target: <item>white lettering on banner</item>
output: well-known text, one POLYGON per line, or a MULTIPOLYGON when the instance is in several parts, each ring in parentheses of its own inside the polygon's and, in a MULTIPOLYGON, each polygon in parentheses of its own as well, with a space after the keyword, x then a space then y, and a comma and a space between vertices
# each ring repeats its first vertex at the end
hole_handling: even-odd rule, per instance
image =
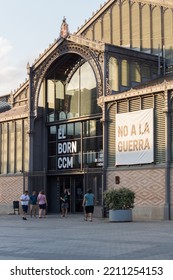
MULTIPOLYGON (((58 148, 57 146, 58 155, 62 155, 62 157, 59 157, 58 160, 58 169, 62 169, 73 168, 73 156, 68 156, 70 157, 64 156, 63 158, 63 155, 77 153, 77 141, 66 141, 62 142, 58 142, 58 148)), ((63 139, 67 139, 66 138, 65 132, 63 128, 59 128, 58 131, 58 139, 62 141, 63 139)))
POLYGON ((153 162, 154 158, 154 145, 153 141, 154 137, 153 136, 154 132, 153 123, 153 109, 148 109, 144 110, 127 113, 117 114, 116 117, 116 165, 126 165, 134 164, 149 163, 153 162))
POLYGON ((65 139, 66 137, 64 131, 64 129, 59 128, 58 131, 58 139, 65 139))
POLYGON ((72 141, 74 142, 68 142, 58 143, 58 154, 63 154, 76 153, 77 151, 77 141, 72 141))
POLYGON ((58 167, 59 169, 72 168, 73 166, 73 157, 60 157, 62 158, 58 158, 58 167))

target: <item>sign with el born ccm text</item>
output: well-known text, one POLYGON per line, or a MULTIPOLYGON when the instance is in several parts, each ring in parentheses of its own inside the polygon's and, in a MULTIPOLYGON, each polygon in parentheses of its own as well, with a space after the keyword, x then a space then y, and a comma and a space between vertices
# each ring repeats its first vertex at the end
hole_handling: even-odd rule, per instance
POLYGON ((66 136, 64 130, 64 129, 59 128, 58 131, 58 142, 59 140, 58 145, 57 151, 58 155, 58 169, 64 169, 73 168, 74 160, 74 154, 78 153, 77 152, 77 141, 66 141, 66 136))
POLYGON ((153 146, 154 142, 153 131, 154 127, 153 122, 153 109, 144 110, 127 113, 117 114, 116 117, 116 165, 126 165, 150 163, 154 161, 154 148, 153 146))

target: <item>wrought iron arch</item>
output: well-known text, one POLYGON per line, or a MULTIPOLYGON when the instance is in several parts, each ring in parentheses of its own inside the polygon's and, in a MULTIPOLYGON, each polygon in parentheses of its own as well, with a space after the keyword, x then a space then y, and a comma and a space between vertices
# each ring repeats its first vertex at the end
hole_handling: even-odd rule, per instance
POLYGON ((71 53, 72 54, 77 54, 80 56, 89 63, 93 70, 96 77, 98 90, 98 97, 103 95, 103 74, 102 72, 103 64, 101 52, 92 50, 85 46, 76 45, 75 43, 67 42, 59 47, 46 59, 44 61, 40 66, 39 68, 32 72, 32 93, 34 93, 33 98, 33 112, 36 117, 37 113, 37 110, 39 95, 40 88, 43 80, 47 72, 50 68, 53 63, 63 55, 71 53))

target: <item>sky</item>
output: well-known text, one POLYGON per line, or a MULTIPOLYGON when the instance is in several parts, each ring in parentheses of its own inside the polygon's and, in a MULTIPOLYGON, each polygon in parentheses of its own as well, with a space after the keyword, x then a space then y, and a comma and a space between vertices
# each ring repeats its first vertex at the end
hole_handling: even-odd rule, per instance
POLYGON ((28 0, 0 0, 0 96, 13 92, 26 80, 27 76, 26 66, 29 61, 31 66, 35 59, 52 43, 59 37, 60 28, 64 15, 69 26, 70 33, 76 32, 78 28, 84 24, 86 19, 92 18, 92 13, 97 11, 107 0, 28 0))

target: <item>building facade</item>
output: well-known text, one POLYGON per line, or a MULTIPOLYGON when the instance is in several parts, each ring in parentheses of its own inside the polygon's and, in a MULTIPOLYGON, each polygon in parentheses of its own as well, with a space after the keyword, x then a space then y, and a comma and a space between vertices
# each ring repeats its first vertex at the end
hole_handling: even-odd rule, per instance
POLYGON ((166 0, 109 0, 81 27, 73 34, 69 33, 68 25, 64 17, 59 36, 32 65, 27 65, 28 80, 14 92, 0 98, 0 212, 7 213, 12 211, 12 201, 18 199, 24 189, 39 191, 43 188, 47 194, 50 213, 60 213, 60 194, 64 187, 69 187, 71 194, 70 209, 71 213, 82 212, 82 199, 87 188, 92 187, 96 200, 95 215, 103 216, 103 191, 109 188, 127 187, 135 191, 136 195, 134 213, 134 219, 172 219, 173 184, 172 177, 173 151, 172 143, 173 123, 172 115, 173 69, 173 6, 172 1, 166 0))

